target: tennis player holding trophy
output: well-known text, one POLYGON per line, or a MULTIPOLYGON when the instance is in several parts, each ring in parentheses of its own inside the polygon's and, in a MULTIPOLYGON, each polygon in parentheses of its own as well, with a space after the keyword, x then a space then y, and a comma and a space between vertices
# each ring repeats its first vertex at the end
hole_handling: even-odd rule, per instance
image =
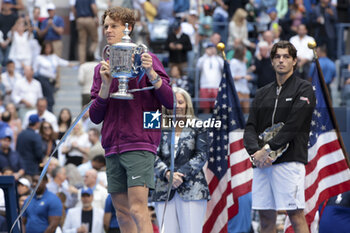
POLYGON ((147 48, 133 44, 129 36, 133 29, 135 22, 134 10, 120 7, 114 7, 106 10, 102 18, 102 22, 108 46, 104 54, 105 59, 95 69, 91 91, 92 104, 90 108, 90 119, 97 124, 103 122, 101 133, 102 137, 102 145, 105 149, 108 185, 108 191, 111 195, 116 212, 118 221, 122 232, 149 233, 153 231, 147 205, 149 188, 154 188, 154 164, 155 156, 160 140, 161 133, 160 129, 143 129, 143 118, 144 112, 161 112, 161 105, 171 109, 173 105, 173 94, 169 82, 169 78, 158 58, 153 54, 147 52, 147 48))
POLYGON ((254 165, 252 191, 252 208, 259 211, 261 227, 261 233, 276 232, 276 218, 278 210, 286 210, 295 233, 309 233, 303 210, 305 206, 304 188, 305 166, 307 162, 309 133, 312 116, 316 101, 312 86, 309 81, 303 80, 293 74, 297 63, 297 52, 294 46, 288 41, 281 41, 273 45, 270 55, 271 61, 276 74, 276 81, 259 89, 253 101, 244 134, 244 145, 249 154, 254 165))

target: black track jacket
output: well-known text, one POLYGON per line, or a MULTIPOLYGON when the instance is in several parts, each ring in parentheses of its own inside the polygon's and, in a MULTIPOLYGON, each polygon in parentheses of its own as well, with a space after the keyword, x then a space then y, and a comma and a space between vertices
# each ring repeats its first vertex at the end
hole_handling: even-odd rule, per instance
POLYGON ((299 78, 293 74, 280 88, 279 96, 277 91, 278 87, 277 81, 269 84, 259 89, 256 94, 255 98, 252 103, 249 116, 244 133, 244 145, 250 156, 262 148, 263 144, 258 137, 264 130, 272 125, 272 118, 274 118, 274 123, 284 122, 284 126, 275 137, 268 142, 272 150, 276 150, 289 143, 289 147, 273 164, 296 161, 307 164, 308 145, 310 126, 312 115, 316 102, 314 91, 310 82, 299 78))

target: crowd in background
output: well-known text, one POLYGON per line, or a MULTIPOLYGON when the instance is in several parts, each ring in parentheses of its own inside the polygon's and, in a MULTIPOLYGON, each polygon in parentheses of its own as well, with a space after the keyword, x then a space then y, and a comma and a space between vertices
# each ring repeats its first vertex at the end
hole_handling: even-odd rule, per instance
MULTIPOLYGON (((196 92, 201 99, 199 107, 203 113, 211 113, 223 71, 223 58, 217 53, 216 46, 219 42, 225 42, 227 57, 236 88, 244 113, 248 113, 250 100, 254 96, 255 90, 275 80, 274 74, 269 55, 272 44, 280 40, 288 40, 298 49, 298 64, 295 72, 303 79, 310 79, 315 69, 312 63, 314 53, 306 47, 308 42, 316 40, 322 69, 328 87, 336 76, 335 62, 338 58, 336 52, 337 41, 336 24, 340 22, 349 22, 350 6, 349 1, 323 0, 234 0, 154 0, 123 0, 122 6, 134 8, 138 19, 133 32, 133 38, 136 43, 144 43, 160 58, 167 70, 174 86, 182 87, 195 97, 196 92), (196 89, 195 77, 198 72, 200 89, 196 89)), ((74 61, 79 60, 79 74, 77 78, 82 86, 82 106, 88 103, 93 70, 101 56, 101 46, 103 39, 101 17, 104 10, 113 5, 114 1, 70 0, 70 5, 64 8, 70 11, 68 26, 62 16, 58 15, 54 3, 43 0, 27 1, 25 5, 21 0, 2 0, 0 18, 0 64, 2 69, 0 83, 0 175, 14 175, 18 183, 18 199, 21 207, 34 185, 43 166, 73 120, 69 109, 64 108, 56 115, 52 112, 55 101, 54 93, 59 88, 60 66, 74 66, 74 61), (64 31, 69 28, 70 44, 63 44, 64 31), (65 47, 70 47, 67 59, 62 59, 62 52, 65 47)), ((100 129, 91 123, 87 114, 77 125, 62 147, 56 152, 49 166, 45 189, 57 195, 60 199, 54 199, 61 207, 63 215, 58 224, 63 229, 65 225, 64 217, 67 209, 83 207, 85 203, 92 203, 93 208, 100 208, 105 217, 101 217, 106 231, 110 228, 117 228, 116 222, 111 223, 111 201, 107 197, 104 152, 100 142, 100 129)), ((344 98, 350 99, 350 77, 343 82, 344 98)), ((0 211, 4 212, 4 197, 0 193, 0 211)), ((350 44, 344 40, 346 44, 346 54, 350 54, 350 44)), ((0 232, 4 220, 0 214, 0 232)))

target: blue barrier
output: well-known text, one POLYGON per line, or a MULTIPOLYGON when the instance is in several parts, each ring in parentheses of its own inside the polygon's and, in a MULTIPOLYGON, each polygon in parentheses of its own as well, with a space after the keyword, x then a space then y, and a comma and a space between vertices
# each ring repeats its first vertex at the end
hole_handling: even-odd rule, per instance
MULTIPOLYGON (((8 229, 12 226, 17 217, 17 198, 16 185, 15 181, 14 176, 0 176, 0 188, 2 188, 4 192, 5 196, 6 210, 6 216, 8 229)), ((19 233, 21 232, 19 228, 15 226, 12 232, 15 233, 19 233)))

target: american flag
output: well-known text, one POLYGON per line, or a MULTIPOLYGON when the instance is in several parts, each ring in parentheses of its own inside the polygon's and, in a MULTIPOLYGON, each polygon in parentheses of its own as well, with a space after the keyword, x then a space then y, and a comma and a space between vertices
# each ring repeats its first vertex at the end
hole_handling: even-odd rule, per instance
POLYGON ((243 131, 245 124, 243 115, 230 71, 229 64, 225 60, 224 67, 223 77, 221 81, 220 86, 213 113, 213 118, 221 121, 221 128, 217 129, 213 129, 210 133, 212 138, 212 142, 210 147, 208 165, 206 171, 206 175, 211 196, 211 200, 208 203, 205 223, 203 229, 203 233, 222 233, 227 232, 228 221, 237 215, 239 206, 238 197, 245 195, 251 191, 253 173, 251 164, 248 154, 245 149, 243 143, 243 131))
MULTIPOLYGON (((312 232, 317 232, 317 227, 318 223, 317 212, 320 204, 327 199, 331 197, 350 190, 350 171, 345 156, 343 152, 330 115, 330 109, 327 105, 325 96, 322 90, 317 69, 316 68, 313 74, 312 84, 315 90, 316 100, 317 100, 311 123, 308 154, 308 164, 306 165, 305 190, 305 198, 306 204, 304 210, 307 222, 312 232)), ((287 219, 286 224, 287 233, 293 232, 289 219, 287 219)))

